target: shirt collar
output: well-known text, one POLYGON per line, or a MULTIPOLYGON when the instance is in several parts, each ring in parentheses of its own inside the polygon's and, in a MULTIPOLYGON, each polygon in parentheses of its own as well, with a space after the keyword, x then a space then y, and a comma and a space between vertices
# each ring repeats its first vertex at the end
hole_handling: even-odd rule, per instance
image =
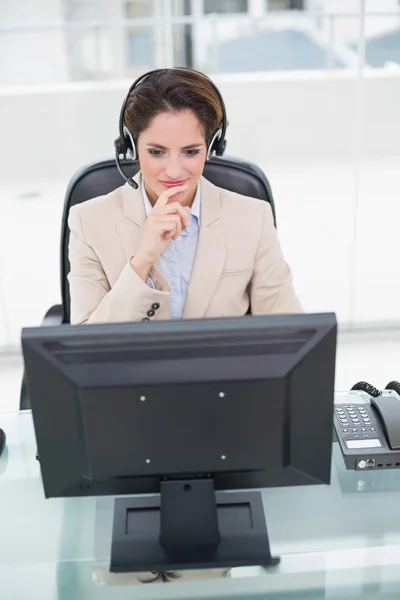
MULTIPOLYGON (((191 216, 195 217, 200 225, 200 182, 198 182, 197 185, 195 197, 190 212, 191 216)), ((145 209, 147 216, 152 208, 151 204, 146 191, 145 186, 144 178, 142 176, 142 181, 141 186, 145 209)))

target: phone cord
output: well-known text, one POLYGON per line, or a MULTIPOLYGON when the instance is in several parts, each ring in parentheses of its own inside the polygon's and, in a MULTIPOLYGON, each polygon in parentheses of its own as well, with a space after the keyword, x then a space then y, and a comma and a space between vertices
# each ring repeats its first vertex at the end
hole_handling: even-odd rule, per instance
POLYGON ((373 397, 377 397, 381 395, 381 393, 379 390, 369 383, 364 381, 360 381, 353 385, 354 386, 350 389, 353 390, 362 391, 367 393, 368 394, 373 397))
POLYGON ((391 381, 387 384, 385 389, 395 391, 400 397, 400 382, 394 380, 392 381, 391 381))

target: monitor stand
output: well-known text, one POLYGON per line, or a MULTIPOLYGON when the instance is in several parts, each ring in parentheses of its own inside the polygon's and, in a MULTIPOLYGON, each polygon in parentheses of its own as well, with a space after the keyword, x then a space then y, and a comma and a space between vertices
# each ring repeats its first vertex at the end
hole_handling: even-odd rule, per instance
POLYGON ((280 558, 271 556, 268 535, 260 492, 239 492, 215 493, 213 479, 175 480, 161 482, 160 496, 116 499, 115 506, 110 570, 114 572, 159 571, 224 568, 239 566, 274 566, 280 563, 280 558))

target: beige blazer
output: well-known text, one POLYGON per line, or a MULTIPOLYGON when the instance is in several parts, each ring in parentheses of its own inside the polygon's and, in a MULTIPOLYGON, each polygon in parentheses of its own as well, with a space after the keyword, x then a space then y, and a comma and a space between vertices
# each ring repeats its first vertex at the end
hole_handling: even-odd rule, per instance
MULTIPOLYGON (((290 313, 302 312, 292 284, 291 272, 284 259, 274 226, 272 212, 269 203, 220 189, 202 177, 200 181, 201 189, 201 222, 197 249, 182 318, 240 316, 246 314, 250 303, 253 314, 290 313)), ((153 290, 136 274, 129 262, 139 247, 146 216, 139 174, 136 178, 140 186, 135 190, 127 184, 104 196, 98 197, 71 208, 68 221, 70 229, 69 257, 71 266, 69 276, 71 303, 71 324, 141 321, 153 305, 158 306, 152 319, 171 319, 168 298, 172 291, 170 284, 160 271, 156 262, 149 274, 156 286, 153 290)))

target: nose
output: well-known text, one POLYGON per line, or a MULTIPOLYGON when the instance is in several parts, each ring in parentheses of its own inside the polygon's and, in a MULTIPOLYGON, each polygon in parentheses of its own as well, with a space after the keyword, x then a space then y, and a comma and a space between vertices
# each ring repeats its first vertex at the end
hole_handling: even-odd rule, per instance
POLYGON ((176 180, 180 180, 184 179, 184 170, 182 165, 182 161, 180 157, 170 157, 165 166, 165 172, 166 178, 172 180, 172 181, 176 180))

